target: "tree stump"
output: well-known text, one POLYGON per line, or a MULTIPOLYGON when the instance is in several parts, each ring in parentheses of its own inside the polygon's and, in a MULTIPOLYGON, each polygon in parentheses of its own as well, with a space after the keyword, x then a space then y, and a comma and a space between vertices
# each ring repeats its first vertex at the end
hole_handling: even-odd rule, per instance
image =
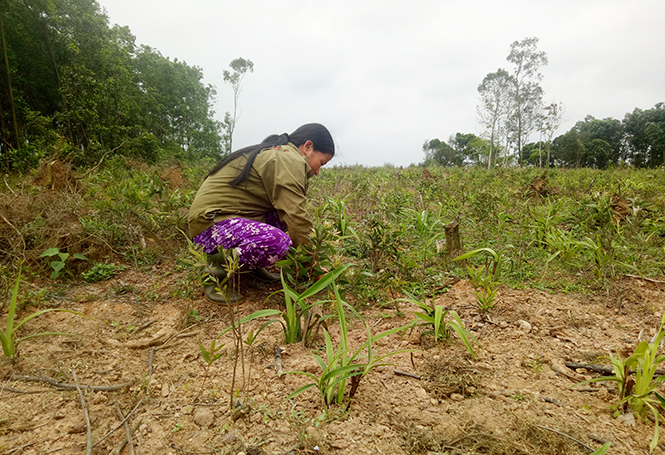
POLYGON ((446 245, 445 256, 447 260, 451 260, 463 253, 461 242, 459 234, 459 221, 457 220, 447 224, 445 227, 445 235, 446 245))

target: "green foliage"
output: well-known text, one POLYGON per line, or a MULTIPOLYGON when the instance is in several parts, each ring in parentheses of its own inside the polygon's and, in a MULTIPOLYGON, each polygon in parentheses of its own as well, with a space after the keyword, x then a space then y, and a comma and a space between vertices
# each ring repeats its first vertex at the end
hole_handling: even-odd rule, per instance
POLYGON ((303 371, 289 371, 285 374, 300 374, 308 377, 313 381, 306 384, 290 394, 288 399, 294 398, 310 388, 317 387, 324 406, 324 417, 328 418, 330 405, 336 403, 340 405, 347 399, 347 411, 363 377, 378 367, 388 365, 382 360, 386 358, 410 350, 393 351, 381 356, 376 356, 373 347, 378 340, 385 337, 408 329, 411 324, 391 329, 372 336, 368 325, 356 311, 341 298, 337 286, 332 283, 340 329, 340 337, 337 347, 333 346, 332 340, 328 331, 324 329, 325 347, 325 359, 316 354, 311 354, 323 372, 318 376, 312 373, 303 371), (348 346, 348 330, 344 307, 350 309, 364 324, 367 341, 353 352, 348 346), (347 395, 346 391, 347 381, 351 381, 351 386, 347 395))
POLYGON ((61 309, 48 309, 35 312, 27 316, 17 323, 15 321, 21 273, 20 269, 15 284, 11 297, 8 311, 6 324, 4 332, 0 330, 0 342, 2 345, 3 353, 6 358, 12 359, 16 357, 18 352, 18 347, 21 342, 27 339, 43 336, 60 335, 71 335, 71 334, 56 332, 46 332, 29 335, 16 340, 16 333, 22 325, 29 321, 46 313, 56 311, 61 311, 83 316, 83 314, 77 313, 69 310, 61 309))
POLYGON ((481 265, 477 267, 469 266, 467 268, 471 282, 474 288, 474 292, 478 300, 478 305, 481 312, 488 313, 494 308, 498 286, 501 284, 499 280, 502 272, 502 267, 504 263, 504 251, 509 248, 514 248, 513 245, 507 245, 504 249, 498 252, 490 248, 482 248, 471 251, 461 255, 454 259, 455 261, 466 260, 483 253, 487 253, 486 265, 481 265))
MULTIPOLYGON (((48 249, 41 254, 40 257, 52 257, 57 256, 58 258, 50 262, 49 264, 53 271, 50 276, 52 280, 53 279, 58 278, 63 270, 71 276, 72 275, 71 271, 66 269, 66 262, 70 257, 70 253, 60 252, 59 248, 55 247, 48 249)), ((85 256, 79 253, 74 253, 71 257, 72 259, 87 260, 85 256)))
POLYGON ((326 224, 315 223, 310 245, 299 245, 295 248, 291 247, 285 258, 277 263, 276 265, 281 268, 284 275, 285 281, 297 291, 301 291, 311 286, 319 279, 326 274, 326 270, 333 265, 331 258, 335 253, 336 240, 332 231, 326 224))
POLYGON ((224 344, 216 345, 217 339, 213 339, 210 344, 209 348, 207 348, 203 345, 199 344, 201 355, 204 361, 207 365, 209 367, 223 355, 223 353, 219 352, 224 346, 224 344))
POLYGON ((135 45, 135 38, 127 27, 111 27, 100 5, 92 0, 43 2, 6 2, 2 9, 7 60, 7 70, 11 75, 11 88, 7 78, 0 79, 1 92, 14 95, 0 97, 0 112, 2 116, 2 139, 5 146, 0 154, 0 167, 7 169, 28 169, 40 156, 66 154, 78 164, 96 163, 108 151, 153 162, 166 150, 169 156, 218 158, 221 153, 220 124, 214 118, 212 107, 215 96, 214 87, 204 84, 202 71, 177 60, 172 61, 149 47, 135 45), (68 145, 67 150, 59 144, 63 141, 68 145))
POLYGON ((422 322, 419 326, 429 326, 433 329, 422 333, 424 334, 433 334, 436 341, 446 339, 450 339, 450 335, 454 332, 471 355, 475 358, 476 354, 473 348, 473 344, 481 346, 474 336, 466 329, 457 312, 453 310, 446 310, 440 305, 428 305, 423 297, 422 301, 413 296, 409 296, 409 298, 399 299, 401 301, 408 302, 416 305, 423 311, 416 311, 415 314, 418 318, 410 323, 411 327, 417 324, 419 318, 422 322), (452 316, 452 320, 445 320, 448 315, 452 316))
POLYGON ((620 407, 626 404, 630 407, 631 411, 637 413, 646 423, 648 411, 652 414, 655 424, 654 434, 650 445, 650 451, 653 452, 659 441, 659 421, 663 418, 659 409, 665 407, 665 398, 656 390, 658 385, 665 380, 665 375, 656 376, 657 367, 665 360, 665 355, 657 355, 661 341, 665 335, 665 316, 664 314, 657 334, 651 342, 641 341, 632 355, 623 360, 617 352, 617 358, 610 354, 609 358, 612 364, 614 372, 614 376, 599 377, 580 383, 613 381, 617 383, 619 394, 619 400, 616 406, 615 418, 621 413, 620 407), (630 375, 635 373, 635 379, 630 375))
MULTIPOLYGON (((299 294, 288 285, 282 274, 282 290, 278 291, 284 294, 285 304, 285 310, 268 309, 256 311, 236 322, 236 327, 257 319, 276 316, 281 316, 281 319, 273 319, 266 322, 248 338, 248 343, 257 337, 260 332, 272 323, 278 323, 282 326, 287 344, 297 343, 302 341, 307 344, 312 330, 322 317, 312 314, 312 308, 326 301, 316 301, 310 304, 307 300, 330 286, 350 265, 347 265, 328 273, 307 289, 299 294)), ((217 338, 231 331, 235 327, 231 326, 220 333, 217 338)))
POLYGON ((282 324, 285 335, 285 342, 288 344, 303 341, 307 342, 308 337, 311 330, 314 326, 313 322, 307 323, 305 319, 312 307, 322 302, 307 303, 307 300, 325 289, 333 283, 335 279, 351 265, 349 264, 329 272, 302 293, 298 293, 287 284, 282 274, 282 284, 283 288, 280 292, 284 293, 285 305, 285 309, 282 313, 283 320, 277 320, 282 324))
POLYGON ((111 263, 104 263, 94 262, 92 268, 88 271, 81 274, 82 278, 87 282, 96 282, 101 281, 108 280, 116 275, 121 271, 125 270, 125 266, 118 265, 111 263))
POLYGON ((593 452, 590 454, 588 455, 605 455, 609 449, 612 444, 611 442, 607 442, 597 450, 593 452))

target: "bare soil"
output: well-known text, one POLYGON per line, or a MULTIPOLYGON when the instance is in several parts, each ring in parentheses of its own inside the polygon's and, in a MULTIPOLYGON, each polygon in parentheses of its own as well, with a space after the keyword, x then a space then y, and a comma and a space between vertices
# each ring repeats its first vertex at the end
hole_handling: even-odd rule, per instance
MULTIPOLYGON (((616 385, 606 383, 571 387, 597 374, 565 367, 564 362, 590 363, 618 350, 622 355, 633 351, 640 335, 647 340, 655 333, 665 307, 665 281, 627 278, 615 283, 612 292, 596 295, 550 294, 536 290, 500 289, 498 305, 487 319, 478 313, 470 283, 461 280, 436 302, 456 310, 482 345, 473 359, 458 341, 435 343, 417 331, 380 340, 379 353, 408 348, 414 351, 391 357, 394 366, 382 366, 363 379, 348 411, 333 407, 330 420, 319 419, 323 411, 320 397, 311 390, 288 402, 287 396, 307 381, 306 377, 293 374, 278 375, 274 367, 273 345, 283 347, 283 370, 320 371, 310 353, 321 351, 320 338, 311 349, 300 344, 284 346, 280 324, 269 325, 245 356, 246 391, 238 396, 246 412, 232 413, 229 408, 234 359, 233 336, 223 336, 223 356, 206 371, 198 345, 206 345, 230 323, 229 308, 209 303, 198 290, 192 299, 173 298, 176 284, 184 275, 165 268, 155 268, 150 272, 125 271, 110 281, 80 286, 60 286, 51 290, 61 297, 21 310, 21 317, 50 306, 84 313, 88 319, 63 312, 48 313, 27 323, 22 335, 46 331, 75 333, 81 336, 53 336, 28 339, 21 344, 19 361, 1 364, 0 417, 0 449, 7 454, 86 453, 87 429, 79 393, 75 389, 63 390, 44 382, 29 381, 25 377, 45 377, 72 384, 74 371, 87 403, 93 442, 98 442, 121 423, 117 408, 128 418, 128 428, 139 427, 132 438, 134 453, 149 454, 429 454, 521 454, 590 453, 567 435, 597 450, 603 440, 614 442, 610 454, 646 454, 653 434, 654 424, 613 418, 610 406, 617 401, 616 385), (130 383, 120 390, 90 392, 85 385, 109 386, 130 383), (417 375, 421 379, 395 374, 395 370, 417 375)), ((363 313, 374 334, 410 322, 416 308, 406 303, 396 308, 369 308, 363 313)), ((244 276, 241 284, 246 297, 235 318, 263 308, 279 308, 279 297, 267 298, 276 286, 252 283, 244 276)), ((115 454, 126 436, 122 427, 95 446, 93 454, 115 454)), ((356 347, 365 341, 365 327, 357 320, 351 323, 350 340, 356 347)), ((328 324, 334 339, 340 336, 334 325, 328 324)), ((243 383, 239 369, 236 388, 243 383)))

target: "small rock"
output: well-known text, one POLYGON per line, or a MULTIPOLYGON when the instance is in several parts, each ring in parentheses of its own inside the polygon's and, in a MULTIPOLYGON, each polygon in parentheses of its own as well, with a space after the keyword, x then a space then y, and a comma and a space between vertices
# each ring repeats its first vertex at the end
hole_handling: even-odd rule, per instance
POLYGON ((80 423, 71 428, 68 432, 69 434, 73 434, 82 433, 86 432, 86 428, 85 424, 80 423))
POLYGON ((427 398, 427 392, 424 388, 420 387, 416 389, 416 396, 419 398, 427 398))
POLYGON ((508 327, 510 325, 507 322, 503 321, 499 323, 499 327, 502 329, 504 329, 508 327))
POLYGON ((475 387, 471 386, 469 388, 468 386, 466 390, 469 394, 473 394, 476 393, 477 389, 475 387))
POLYGON ((203 408, 199 408, 194 411, 194 422, 201 427, 206 428, 212 425, 214 418, 214 414, 209 409, 203 408))
POLYGON ((601 387, 596 394, 596 396, 600 399, 604 401, 608 400, 609 396, 609 392, 607 388, 605 387, 601 387))
POLYGON ((464 396, 460 394, 456 393, 452 393, 450 396, 450 399, 454 401, 462 401, 464 400, 464 396))
POLYGON ((341 449, 343 450, 348 448, 349 447, 349 443, 347 441, 339 439, 340 440, 335 440, 335 441, 331 443, 331 447, 337 449, 341 449))
POLYGON ((228 433, 222 440, 223 443, 227 445, 230 445, 235 443, 238 441, 238 437, 233 433, 228 433))
POLYGON ((623 423, 624 425, 633 427, 637 425, 636 424, 635 418, 633 413, 627 413, 629 414, 624 414, 619 416, 616 421, 623 423))
POLYGON ((170 388, 169 388, 168 384, 164 383, 161 388, 161 393, 162 397, 168 397, 170 392, 170 388))
POLYGON ((518 320, 517 323, 520 330, 525 333, 530 333, 532 329, 532 328, 531 324, 526 321, 522 320, 518 320))

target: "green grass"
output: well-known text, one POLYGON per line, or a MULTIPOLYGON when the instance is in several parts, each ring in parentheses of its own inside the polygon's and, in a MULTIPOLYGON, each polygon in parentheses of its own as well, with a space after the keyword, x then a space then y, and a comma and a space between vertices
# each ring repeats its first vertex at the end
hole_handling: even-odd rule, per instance
MULTIPOLYGON (((555 292, 594 292, 611 288, 615 280, 625 274, 659 277, 665 274, 665 171, 622 168, 602 171, 587 169, 549 169, 546 186, 559 189, 543 199, 529 195, 529 183, 543 172, 539 169, 430 168, 431 177, 424 177, 422 168, 414 166, 409 168, 352 166, 326 169, 310 182, 308 207, 317 231, 315 250, 308 253, 316 255, 317 263, 331 270, 353 262, 353 271, 338 283, 341 289, 362 303, 384 302, 402 296, 404 291, 416 294, 434 291, 452 276, 468 278, 467 266, 477 268, 485 262, 482 257, 471 258, 465 267, 447 260, 440 248, 445 244, 444 225, 459 219, 462 244, 465 252, 483 248, 501 252, 509 245, 515 246, 505 252, 506 268, 500 282, 514 288, 537 288, 555 292), (619 201, 631 210, 627 217, 616 210, 619 201)), ((90 258, 90 250, 99 254, 88 263, 76 264, 75 280, 91 270, 96 260, 148 270, 156 264, 175 261, 187 255, 185 215, 209 165, 189 166, 176 165, 182 176, 181 186, 173 189, 163 177, 165 166, 150 167, 117 159, 84 179, 86 192, 75 195, 78 227, 65 236, 47 235, 46 230, 59 224, 56 218, 44 226, 42 209, 10 221, 16 229, 6 231, 8 240, 1 259, 10 266, 2 271, 5 288, 17 269, 17 258, 26 257, 26 266, 36 272, 47 273, 49 265, 36 257, 48 248, 57 248, 61 251, 78 251, 90 258)), ((300 269, 308 278, 299 292, 311 285, 319 270, 300 269)), ((49 213, 70 213, 63 204, 73 196, 63 199, 62 209, 53 205, 60 199, 50 200, 49 213)), ((19 196, 27 200, 39 197, 39 190, 25 188, 19 196)), ((301 252, 290 258, 293 265, 306 264, 306 254, 301 252)), ((287 275, 291 287, 298 282, 287 275)))

